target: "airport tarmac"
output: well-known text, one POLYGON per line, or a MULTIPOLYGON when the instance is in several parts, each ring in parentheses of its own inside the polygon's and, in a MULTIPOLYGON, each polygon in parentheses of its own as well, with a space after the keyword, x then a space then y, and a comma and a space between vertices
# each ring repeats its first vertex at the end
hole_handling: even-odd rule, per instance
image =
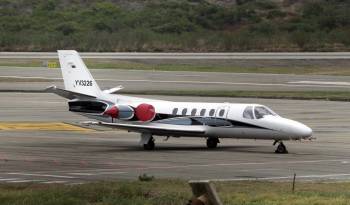
MULTIPOLYGON (((350 88, 350 76, 303 75, 279 74, 232 73, 209 72, 189 72, 179 71, 175 72, 159 71, 141 71, 129 70, 107 69, 90 69, 92 74, 101 88, 106 89, 121 85, 125 86, 125 91, 156 90, 167 90, 198 91, 209 90, 229 91, 236 90, 293 91, 348 91, 350 88)), ((41 90, 53 84, 63 87, 63 82, 60 69, 34 68, 1 67, 0 86, 0 90, 41 90)))
POLYGON ((138 133, 129 133, 124 131, 105 129, 86 129, 74 126, 87 119, 67 111, 66 100, 52 94, 14 93, 0 93, 0 182, 5 183, 24 183, 22 182, 75 184, 104 180, 135 179, 142 174, 146 174, 161 178, 204 179, 227 180, 290 180, 293 174, 297 173, 297 180, 350 180, 350 120, 349 116, 350 103, 344 102, 257 99, 193 97, 155 96, 146 96, 152 98, 181 101, 224 102, 251 102, 265 104, 284 117, 295 119, 309 125, 314 131, 315 141, 286 142, 290 154, 273 154, 274 148, 271 141, 262 141, 227 139, 222 140, 218 148, 214 150, 208 150, 205 145, 205 140, 200 138, 171 138, 165 142, 163 137, 156 138, 157 148, 153 151, 145 151, 138 145, 139 137, 138 133))

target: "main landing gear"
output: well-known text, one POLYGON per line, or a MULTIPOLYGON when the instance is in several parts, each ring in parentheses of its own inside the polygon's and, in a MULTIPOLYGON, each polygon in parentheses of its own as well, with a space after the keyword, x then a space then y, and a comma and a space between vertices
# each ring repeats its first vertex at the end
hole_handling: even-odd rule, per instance
POLYGON ((220 143, 219 139, 216 137, 211 137, 209 138, 208 138, 206 143, 208 148, 212 148, 210 149, 216 148, 218 143, 220 143))
POLYGON ((143 145, 145 150, 154 150, 155 146, 155 142, 153 141, 155 141, 153 137, 151 138, 149 138, 151 139, 147 142, 148 143, 143 145))
POLYGON ((273 145, 277 145, 275 144, 279 143, 275 151, 275 153, 282 154, 287 154, 288 152, 287 148, 286 147, 283 143, 282 141, 278 141, 276 140, 273 145))
POLYGON ((144 150, 154 150, 155 146, 155 140, 151 134, 147 133, 142 133, 141 135, 141 139, 140 144, 143 145, 144 150))

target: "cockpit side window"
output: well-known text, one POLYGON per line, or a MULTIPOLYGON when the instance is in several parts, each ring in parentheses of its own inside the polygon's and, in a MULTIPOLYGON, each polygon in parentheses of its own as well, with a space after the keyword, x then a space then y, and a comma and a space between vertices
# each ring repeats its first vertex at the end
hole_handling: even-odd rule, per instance
POLYGON ((254 119, 253 111, 253 107, 252 106, 248 106, 248 108, 247 106, 243 113, 243 117, 247 119, 254 119))
POLYGON ((254 108, 254 112, 256 119, 260 119, 267 115, 271 115, 273 116, 277 115, 265 107, 261 106, 257 106, 254 108))

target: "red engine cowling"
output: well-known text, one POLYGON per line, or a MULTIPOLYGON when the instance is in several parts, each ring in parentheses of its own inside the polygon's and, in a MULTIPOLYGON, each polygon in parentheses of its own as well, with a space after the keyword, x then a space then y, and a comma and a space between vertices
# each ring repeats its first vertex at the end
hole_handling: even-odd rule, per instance
POLYGON ((119 119, 124 120, 129 120, 133 118, 134 116, 134 109, 131 107, 127 105, 114 105, 106 110, 103 114, 106 115, 110 116, 110 117, 119 119))
POLYGON ((104 114, 104 115, 108 115, 113 118, 118 118, 119 114, 119 110, 117 106, 112 106, 112 107, 105 111, 104 114))
POLYGON ((139 105, 138 105, 135 110, 135 114, 138 120, 146 122, 147 121, 151 121, 155 118, 156 114, 154 106, 153 106, 149 104, 144 103, 139 105))

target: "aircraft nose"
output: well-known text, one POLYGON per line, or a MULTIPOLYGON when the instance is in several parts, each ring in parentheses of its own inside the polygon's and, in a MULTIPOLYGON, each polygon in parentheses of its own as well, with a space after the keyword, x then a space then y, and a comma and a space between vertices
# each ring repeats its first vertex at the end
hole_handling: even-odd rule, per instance
POLYGON ((310 138, 311 137, 313 132, 311 128, 305 125, 300 123, 301 125, 298 129, 298 131, 300 135, 303 139, 308 138, 310 138))
POLYGON ((287 130, 289 130, 289 132, 287 131, 289 133, 293 136, 297 138, 307 139, 311 137, 313 133, 312 129, 309 127, 301 123, 296 121, 290 120, 287 119, 286 122, 288 124, 287 128, 288 126, 287 130))

